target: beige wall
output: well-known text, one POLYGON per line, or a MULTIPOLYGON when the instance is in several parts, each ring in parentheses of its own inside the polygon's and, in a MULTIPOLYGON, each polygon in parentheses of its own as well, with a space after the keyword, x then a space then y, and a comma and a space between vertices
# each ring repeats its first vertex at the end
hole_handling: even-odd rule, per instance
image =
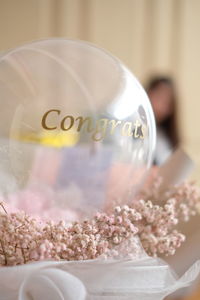
POLYGON ((60 36, 87 40, 107 49, 124 61, 140 80, 144 81, 150 74, 161 72, 172 74, 176 80, 179 92, 179 123, 183 144, 196 160, 198 167, 193 177, 200 181, 200 160, 199 156, 200 146, 200 36, 200 0, 195 0, 0 0, 0 52, 23 43, 35 39, 53 36, 60 36))

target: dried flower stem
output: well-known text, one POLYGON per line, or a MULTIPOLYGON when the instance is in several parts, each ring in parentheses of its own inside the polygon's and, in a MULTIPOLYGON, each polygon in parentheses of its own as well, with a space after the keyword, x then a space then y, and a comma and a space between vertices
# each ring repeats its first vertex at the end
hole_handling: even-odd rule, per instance
POLYGON ((6 266, 8 264, 6 250, 5 252, 4 246, 2 240, 0 240, 0 242, 3 254, 4 258, 4 262, 6 266))
POLYGON ((0 202, 0 205, 5 213, 8 214, 2 202, 0 202))

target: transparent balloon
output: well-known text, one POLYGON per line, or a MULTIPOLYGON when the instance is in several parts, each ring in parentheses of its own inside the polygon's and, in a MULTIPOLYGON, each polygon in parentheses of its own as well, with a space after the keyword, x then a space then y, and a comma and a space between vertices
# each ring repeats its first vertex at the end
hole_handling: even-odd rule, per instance
MULTIPOLYGON (((14 194, 20 193, 20 202, 24 198, 32 198, 31 204, 42 198, 38 194, 43 188, 48 203, 54 203, 54 207, 67 208, 73 212, 78 211, 85 216, 95 211, 101 210, 113 203, 128 203, 141 186, 152 163, 153 153, 155 145, 155 122, 150 103, 146 94, 139 82, 127 68, 115 57, 91 44, 79 41, 60 39, 52 39, 34 42, 9 51, 0 58, 0 96, 1 100, 0 119, 0 157, 1 161, 0 170, 0 192, 12 198, 14 194)), ((38 206, 44 208, 39 201, 38 206)))

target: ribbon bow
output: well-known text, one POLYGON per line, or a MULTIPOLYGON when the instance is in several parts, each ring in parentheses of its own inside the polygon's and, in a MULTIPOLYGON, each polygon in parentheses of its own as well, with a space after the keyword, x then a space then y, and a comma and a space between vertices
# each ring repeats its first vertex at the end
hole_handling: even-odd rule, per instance
POLYGON ((4 267, 0 268, 0 300, 42 300, 46 299, 51 300, 117 300, 160 300, 169 294, 180 288, 187 286, 197 277, 200 269, 200 261, 196 262, 181 278, 177 280, 169 266, 160 259, 146 258, 137 261, 129 260, 100 260, 78 261, 70 262, 66 261, 56 262, 40 262, 14 267, 4 267))

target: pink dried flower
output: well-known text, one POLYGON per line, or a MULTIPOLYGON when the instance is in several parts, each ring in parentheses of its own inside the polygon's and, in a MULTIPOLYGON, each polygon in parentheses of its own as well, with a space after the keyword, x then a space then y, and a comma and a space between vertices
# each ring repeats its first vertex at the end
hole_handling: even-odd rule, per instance
POLYGON ((14 265, 46 259, 59 260, 63 259, 68 260, 80 260, 93 259, 100 256, 107 257, 120 257, 120 255, 131 257, 142 251, 136 237, 137 234, 145 250, 149 255, 156 256, 160 254, 173 255, 177 248, 181 246, 185 239, 184 235, 174 229, 180 220, 187 221, 195 214, 199 211, 200 203, 200 191, 194 184, 184 183, 181 185, 172 187, 163 193, 159 193, 159 182, 154 182, 153 188, 144 191, 141 200, 135 199, 130 207, 126 205, 114 207, 113 213, 97 213, 92 219, 81 222, 75 222, 67 226, 63 220, 57 223, 51 221, 41 222, 20 211, 13 213, 7 213, 5 206, 1 201, 0 205, 2 209, 0 213, 0 265, 14 265))

